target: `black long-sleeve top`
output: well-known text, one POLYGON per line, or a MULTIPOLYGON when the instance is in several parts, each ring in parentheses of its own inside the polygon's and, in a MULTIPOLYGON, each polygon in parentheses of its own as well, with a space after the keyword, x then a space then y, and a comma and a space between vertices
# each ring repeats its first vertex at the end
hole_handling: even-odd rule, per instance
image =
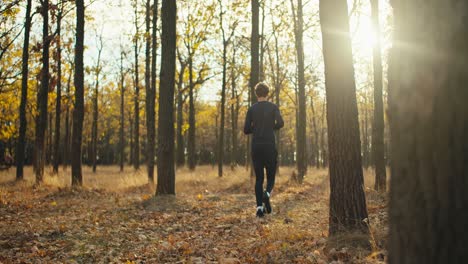
POLYGON ((244 128, 244 134, 253 134, 252 144, 275 144, 275 139, 274 130, 278 130, 284 126, 284 122, 280 113, 278 106, 270 102, 266 101, 262 101, 256 103, 249 108, 246 116, 244 128))

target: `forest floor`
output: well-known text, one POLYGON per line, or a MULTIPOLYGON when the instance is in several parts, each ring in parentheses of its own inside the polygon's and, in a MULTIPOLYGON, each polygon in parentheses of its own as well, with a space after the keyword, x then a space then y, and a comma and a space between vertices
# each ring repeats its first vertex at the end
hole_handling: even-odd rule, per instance
POLYGON ((154 186, 148 186, 144 169, 135 172, 130 167, 120 174, 117 167, 98 167, 98 172, 94 174, 88 168, 84 167, 84 187, 80 189, 70 189, 70 169, 55 176, 46 175, 44 185, 34 187, 31 168, 25 168, 26 180, 18 183, 14 182, 15 168, 0 172, 0 263, 382 263, 386 260, 387 220, 387 197, 371 190, 373 179, 371 171, 365 172, 366 194, 371 232, 370 239, 371 249, 352 245, 342 248, 339 244, 328 241, 328 202, 329 190, 327 170, 310 169, 301 186, 289 181, 293 168, 281 168, 272 197, 273 213, 261 219, 255 217, 255 204, 253 192, 253 182, 245 168, 240 167, 233 171, 226 166, 224 178, 219 178, 215 167, 201 166, 194 173, 184 169, 176 170, 176 196, 154 196, 154 186))

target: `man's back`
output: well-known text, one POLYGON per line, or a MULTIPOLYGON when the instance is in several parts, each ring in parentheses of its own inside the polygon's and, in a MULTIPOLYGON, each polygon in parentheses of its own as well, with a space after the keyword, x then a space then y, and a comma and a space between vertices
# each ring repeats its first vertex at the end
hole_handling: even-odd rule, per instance
POLYGON ((284 125, 279 109, 276 105, 270 102, 266 101, 260 101, 251 106, 248 111, 247 114, 244 127, 244 133, 248 134, 252 133, 253 135, 252 144, 275 144, 275 139, 274 130, 282 128, 284 125))

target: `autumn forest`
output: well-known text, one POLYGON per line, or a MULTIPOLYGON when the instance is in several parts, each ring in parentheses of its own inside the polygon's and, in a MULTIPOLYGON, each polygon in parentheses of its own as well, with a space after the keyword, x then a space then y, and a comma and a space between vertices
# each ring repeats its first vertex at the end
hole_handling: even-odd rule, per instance
POLYGON ((463 263, 467 258, 468 232, 464 227, 468 219, 468 111, 468 1, 460 0, 228 0, 191 1, 187 0, 3 0, 0 5, 0 263, 456 263, 463 263))

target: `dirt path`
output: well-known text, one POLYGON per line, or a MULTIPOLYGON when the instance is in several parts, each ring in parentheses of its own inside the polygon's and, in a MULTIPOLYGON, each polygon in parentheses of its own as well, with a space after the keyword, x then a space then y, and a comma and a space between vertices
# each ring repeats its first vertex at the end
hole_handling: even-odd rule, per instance
MULTIPOLYGON (((336 257, 324 252, 328 224, 327 187, 326 175, 318 175, 298 187, 281 180, 272 197, 273 213, 262 219, 255 218, 254 199, 249 181, 240 181, 234 184, 217 184, 215 178, 204 181, 188 180, 184 184, 192 185, 191 192, 186 191, 174 197, 153 197, 149 186, 135 187, 117 192, 85 189, 81 190, 59 189, 52 187, 33 188, 27 184, 0 184, 0 263, 110 263, 318 263, 327 263, 336 257)), ((370 252, 363 250, 346 253, 342 260, 350 262, 374 262, 373 258, 365 258, 370 252)), ((383 209, 375 209, 375 215, 379 214, 383 209)))

